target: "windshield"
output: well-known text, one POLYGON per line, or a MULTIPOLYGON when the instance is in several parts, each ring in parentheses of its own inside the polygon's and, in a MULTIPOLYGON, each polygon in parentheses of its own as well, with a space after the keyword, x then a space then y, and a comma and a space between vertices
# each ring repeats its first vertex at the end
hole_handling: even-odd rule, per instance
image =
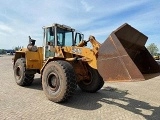
POLYGON ((65 30, 67 29, 57 28, 57 45, 60 46, 72 46, 73 45, 72 40, 73 42, 73 32, 71 31, 65 30))

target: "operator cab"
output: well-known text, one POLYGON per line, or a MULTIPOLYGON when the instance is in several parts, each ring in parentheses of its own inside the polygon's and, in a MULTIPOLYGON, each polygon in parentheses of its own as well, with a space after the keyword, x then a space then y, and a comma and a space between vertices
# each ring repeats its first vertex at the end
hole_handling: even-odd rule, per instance
POLYGON ((53 57, 55 56, 54 47, 57 46, 63 47, 64 46, 74 46, 80 42, 78 41, 81 41, 83 37, 81 36, 83 35, 77 32, 75 34, 75 29, 74 29, 70 27, 65 25, 61 25, 56 23, 57 24, 54 24, 50 26, 43 27, 44 31, 44 54, 45 58, 44 59, 48 58, 49 57, 53 57))

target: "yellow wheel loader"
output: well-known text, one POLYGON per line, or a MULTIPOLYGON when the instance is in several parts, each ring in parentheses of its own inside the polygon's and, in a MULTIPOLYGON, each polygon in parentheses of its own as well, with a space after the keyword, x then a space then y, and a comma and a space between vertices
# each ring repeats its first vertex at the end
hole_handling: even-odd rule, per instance
POLYGON ((71 97, 75 90, 78 85, 83 91, 90 92, 95 92, 101 89, 105 81, 133 81, 144 80, 144 74, 156 73, 159 72, 159 67, 158 65, 148 51, 144 46, 147 40, 146 36, 131 26, 129 24, 125 23, 117 29, 110 34, 106 41, 101 44, 96 40, 94 36, 90 36, 88 40, 84 40, 83 34, 77 32, 72 28, 66 25, 54 24, 50 26, 43 27, 44 32, 43 45, 42 47, 35 46, 35 40, 29 37, 29 43, 27 47, 15 52, 13 70, 14 68, 14 75, 16 83, 21 86, 26 86, 31 85, 34 79, 34 74, 38 73, 41 74, 42 81, 42 85, 44 92, 48 99, 54 102, 62 102, 67 100, 71 97), (85 47, 89 41, 93 47, 91 48, 85 47))

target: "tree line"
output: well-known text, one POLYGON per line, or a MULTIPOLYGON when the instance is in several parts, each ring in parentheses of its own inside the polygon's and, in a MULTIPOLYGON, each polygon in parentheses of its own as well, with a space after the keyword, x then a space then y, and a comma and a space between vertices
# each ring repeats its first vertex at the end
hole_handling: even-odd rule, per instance
POLYGON ((159 49, 158 49, 157 45, 156 45, 153 43, 152 43, 148 45, 147 48, 151 55, 154 56, 159 56, 160 54, 159 52, 158 54, 159 49))
POLYGON ((8 49, 10 50, 6 49, 0 49, 0 54, 6 54, 8 50, 9 51, 14 51, 14 52, 19 50, 24 47, 22 46, 16 46, 18 47, 13 47, 13 49, 8 49))

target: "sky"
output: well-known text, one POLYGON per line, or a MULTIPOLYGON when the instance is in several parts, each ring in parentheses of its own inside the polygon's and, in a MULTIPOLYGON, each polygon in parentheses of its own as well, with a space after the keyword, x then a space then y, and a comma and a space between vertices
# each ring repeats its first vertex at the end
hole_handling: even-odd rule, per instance
POLYGON ((50 25, 54 23, 64 24, 70 26, 78 31, 82 32, 84 35, 86 40, 88 39, 89 35, 93 35, 100 43, 103 43, 113 30, 117 29, 120 26, 125 23, 129 24, 147 36, 148 36, 148 40, 146 46, 152 43, 156 44, 160 51, 160 0, 18 0, 0 0, 0 49, 12 49, 17 46, 21 46, 26 47, 28 43, 28 36, 36 40, 36 46, 43 46, 43 31, 42 27, 50 25))

